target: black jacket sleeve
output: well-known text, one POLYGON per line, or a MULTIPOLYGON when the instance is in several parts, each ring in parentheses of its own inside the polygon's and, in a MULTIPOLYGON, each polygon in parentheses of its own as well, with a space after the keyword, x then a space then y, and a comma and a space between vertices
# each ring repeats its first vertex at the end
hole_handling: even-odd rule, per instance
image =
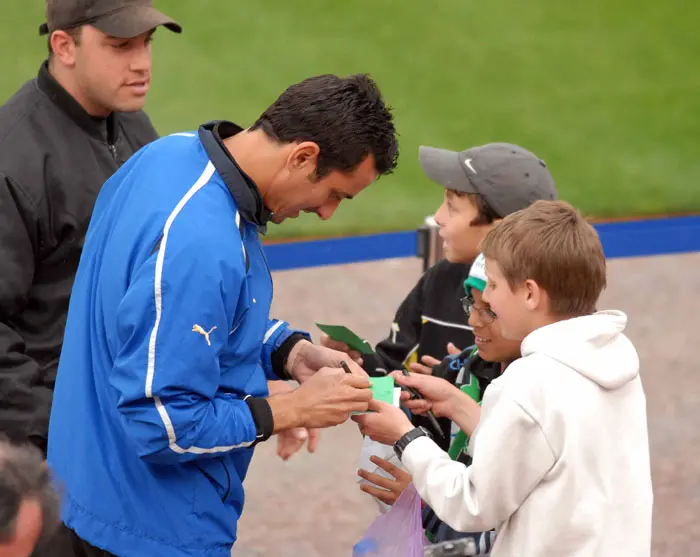
MULTIPOLYGON (((13 320, 17 318, 26 302, 34 273, 38 239, 38 226, 35 209, 31 201, 21 188, 9 178, 0 173, 0 263, 2 270, 0 274, 0 431, 16 442, 30 440, 36 423, 48 419, 48 412, 33 390, 33 382, 39 375, 39 365, 25 353, 25 342, 13 327, 13 320)), ((36 444, 43 445, 45 440, 32 439, 36 444)))
POLYGON ((409 357, 419 346, 422 324, 424 286, 426 274, 423 274, 420 279, 399 307, 392 323, 389 336, 377 344, 375 350, 377 355, 363 356, 363 366, 369 375, 382 375, 402 368, 409 357))

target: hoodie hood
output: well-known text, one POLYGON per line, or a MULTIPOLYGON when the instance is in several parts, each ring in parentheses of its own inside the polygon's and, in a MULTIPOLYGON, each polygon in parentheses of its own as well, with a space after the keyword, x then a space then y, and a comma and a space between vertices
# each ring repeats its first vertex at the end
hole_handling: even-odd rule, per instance
POLYGON ((544 354, 558 361, 606 389, 611 390, 620 389, 639 375, 639 359, 633 344, 623 333, 627 323, 627 317, 623 312, 611 310, 557 322, 534 331, 525 338, 521 346, 522 357, 535 353, 544 354))

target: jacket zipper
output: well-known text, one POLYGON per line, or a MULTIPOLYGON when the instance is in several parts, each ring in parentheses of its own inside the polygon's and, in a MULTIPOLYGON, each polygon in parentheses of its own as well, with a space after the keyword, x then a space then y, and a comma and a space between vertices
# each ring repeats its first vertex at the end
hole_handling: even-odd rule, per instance
POLYGON ((117 161, 117 151, 115 145, 109 143, 108 146, 113 158, 116 163, 117 161))
POLYGON ((262 242, 258 241, 258 247, 266 266, 268 273, 270 279, 271 285, 272 296, 274 297, 274 281, 272 280, 272 276, 270 268, 265 254, 263 249, 262 242))

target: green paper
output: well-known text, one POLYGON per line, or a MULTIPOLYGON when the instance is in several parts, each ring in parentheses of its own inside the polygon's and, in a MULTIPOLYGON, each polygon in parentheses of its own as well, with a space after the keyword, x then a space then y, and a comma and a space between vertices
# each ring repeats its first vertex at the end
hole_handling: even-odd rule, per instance
MULTIPOLYGON (((383 377, 369 377, 373 399, 389 404, 396 407, 399 407, 400 387, 396 387, 392 376, 387 376, 383 377)), ((353 412, 352 415, 358 415, 368 413, 366 412, 353 412)))
POLYGON ((373 399, 382 402, 392 405, 394 405, 394 378, 391 376, 386 376, 384 377, 370 377, 371 387, 373 399))
POLYGON ((337 325, 326 325, 317 323, 318 328, 329 336, 331 339, 345 343, 350 349, 355 350, 363 354, 373 354, 374 352, 368 342, 362 339, 352 331, 346 327, 337 325))

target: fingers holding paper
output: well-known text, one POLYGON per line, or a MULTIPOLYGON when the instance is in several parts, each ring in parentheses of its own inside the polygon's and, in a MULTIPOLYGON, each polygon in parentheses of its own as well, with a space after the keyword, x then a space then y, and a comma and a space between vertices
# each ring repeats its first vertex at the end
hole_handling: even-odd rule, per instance
POLYGON ((337 351, 345 353, 355 362, 361 365, 362 361, 361 354, 359 351, 350 349, 350 348, 346 343, 332 339, 325 333, 321 333, 320 340, 321 346, 337 351))
POLYGON ((369 412, 365 414, 352 416, 352 420, 358 423, 361 434, 368 436, 375 441, 387 445, 392 445, 397 441, 406 433, 414 428, 407 416, 400 408, 386 403, 375 400, 371 400, 368 405, 369 412))

